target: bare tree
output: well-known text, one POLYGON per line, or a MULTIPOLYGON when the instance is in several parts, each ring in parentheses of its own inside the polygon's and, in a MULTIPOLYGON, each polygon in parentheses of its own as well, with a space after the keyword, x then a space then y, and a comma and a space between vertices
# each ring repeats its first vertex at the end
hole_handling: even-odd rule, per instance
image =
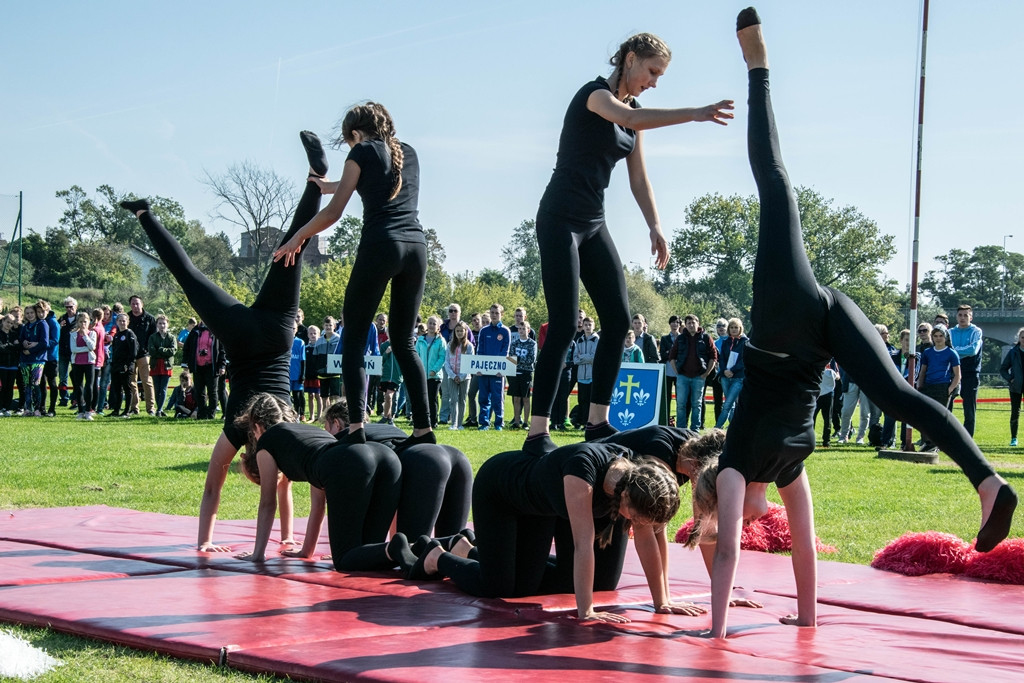
POLYGON ((238 260, 243 280, 255 293, 261 287, 272 261, 272 256, 289 224, 298 202, 298 195, 294 183, 272 171, 247 161, 230 167, 225 174, 215 176, 206 171, 205 183, 221 201, 210 218, 223 220, 243 230, 243 252, 238 260))

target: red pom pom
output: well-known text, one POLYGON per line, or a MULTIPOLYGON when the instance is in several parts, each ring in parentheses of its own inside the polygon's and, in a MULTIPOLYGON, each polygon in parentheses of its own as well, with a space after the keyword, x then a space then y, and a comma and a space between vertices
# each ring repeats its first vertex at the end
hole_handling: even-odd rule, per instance
POLYGON ((691 518, 681 526, 677 531, 675 537, 675 543, 685 544, 688 540, 694 524, 693 518, 691 518))
POLYGON ((918 533, 908 533, 894 540, 875 553, 871 566, 875 568, 911 576, 918 576, 934 573, 964 573, 973 552, 971 545, 952 534, 929 531, 918 533))
POLYGON ((1014 538, 1005 540, 988 553, 974 553, 969 562, 964 572, 966 576, 1011 584, 1024 585, 1024 538, 1014 538))
MULTIPOLYGON (((743 527, 741 539, 741 549, 765 552, 776 552, 789 551, 793 548, 790 530, 784 506, 768 502, 768 512, 760 518, 743 527)), ((679 543, 686 543, 692 530, 693 522, 692 517, 678 529, 674 540, 679 543)), ((833 546, 824 544, 816 537, 815 541, 818 552, 832 553, 838 550, 833 546)))

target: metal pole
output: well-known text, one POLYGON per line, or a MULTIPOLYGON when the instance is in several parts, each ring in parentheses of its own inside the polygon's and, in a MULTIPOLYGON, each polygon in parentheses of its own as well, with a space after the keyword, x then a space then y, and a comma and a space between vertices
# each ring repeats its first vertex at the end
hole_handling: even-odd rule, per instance
MULTIPOLYGON (((923 0, 921 49, 920 60, 920 77, 918 111, 915 195, 912 248, 912 260, 910 286, 910 328, 916 334, 917 320, 920 220, 920 208, 922 173, 923 134, 925 94, 925 75, 929 0, 923 0)), ((908 360, 908 383, 915 384, 916 365, 917 358, 915 352, 908 360)), ((913 451, 912 428, 908 423, 905 427, 903 442, 904 450, 913 451)), ((916 335, 911 342, 911 351, 916 350, 916 335)))

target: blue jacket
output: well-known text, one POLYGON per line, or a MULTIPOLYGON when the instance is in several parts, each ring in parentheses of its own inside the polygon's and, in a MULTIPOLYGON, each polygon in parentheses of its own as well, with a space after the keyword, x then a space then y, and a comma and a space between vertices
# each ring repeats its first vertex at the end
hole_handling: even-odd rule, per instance
POLYGON ((23 322, 20 329, 19 341, 35 342, 38 344, 26 353, 23 348, 20 357, 20 363, 24 365, 45 362, 47 357, 49 340, 49 325, 44 321, 38 320, 32 323, 23 322))
POLYGON ((492 323, 481 329, 478 335, 477 352, 478 355, 500 356, 507 357, 509 353, 511 338, 510 330, 499 321, 496 323, 492 323))
POLYGON ((444 365, 446 345, 444 339, 440 335, 436 335, 432 340, 428 341, 426 336, 419 336, 416 342, 416 350, 423 364, 427 380, 440 380, 442 376, 441 371, 444 365))
POLYGON ((293 382, 304 380, 305 343, 301 339, 295 338, 292 345, 289 374, 290 380, 293 382))
POLYGON ((48 337, 46 357, 45 361, 58 361, 58 346, 60 338, 60 325, 53 311, 50 311, 45 320, 48 330, 48 337))
POLYGON ((731 370, 733 374, 733 379, 742 379, 745 375, 745 368, 743 360, 743 356, 747 342, 749 341, 747 336, 744 334, 735 339, 730 336, 721 338, 722 342, 719 348, 719 357, 718 361, 719 373, 719 377, 727 369, 731 370), (738 357, 735 364, 731 368, 727 368, 730 356, 732 352, 736 352, 738 357))

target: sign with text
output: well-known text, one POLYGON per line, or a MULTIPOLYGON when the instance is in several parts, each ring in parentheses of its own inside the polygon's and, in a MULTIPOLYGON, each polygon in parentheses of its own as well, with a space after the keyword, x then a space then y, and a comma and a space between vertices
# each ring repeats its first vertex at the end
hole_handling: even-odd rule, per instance
POLYGON ((471 374, 492 375, 515 375, 516 371, 516 365, 510 361, 505 356, 471 355, 473 356, 463 356, 461 360, 462 365, 460 369, 467 371, 471 374))
MULTIPOLYGON (((382 368, 383 360, 382 356, 366 355, 364 358, 364 370, 367 375, 382 375, 382 368)), ((327 374, 334 375, 342 374, 342 354, 327 354, 327 374)))
POLYGON ((630 363, 623 363, 613 389, 610 405, 609 423, 617 430, 624 431, 657 424, 662 396, 661 386, 664 380, 664 364, 630 363))

